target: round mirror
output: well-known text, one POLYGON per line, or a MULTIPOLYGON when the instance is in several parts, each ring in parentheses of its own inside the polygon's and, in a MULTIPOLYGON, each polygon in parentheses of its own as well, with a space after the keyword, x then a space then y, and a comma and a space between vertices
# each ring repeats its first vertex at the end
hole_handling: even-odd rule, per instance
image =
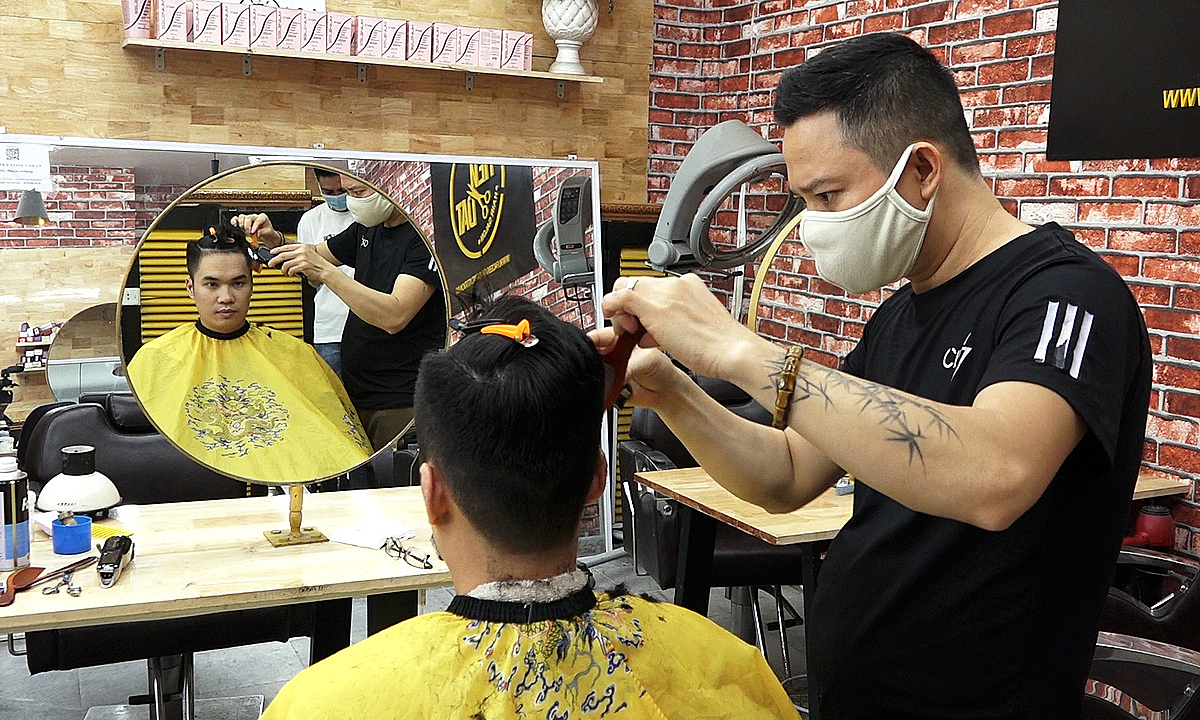
POLYGON ((117 303, 103 303, 85 309, 72 316, 57 332, 47 354, 46 370, 48 384, 56 400, 76 402, 82 394, 129 390, 121 363, 116 326, 117 303))
POLYGON ((175 446, 203 464, 232 477, 263 484, 306 483, 341 475, 366 462, 373 453, 389 451, 398 437, 411 430, 413 389, 420 357, 447 343, 448 292, 431 242, 411 218, 429 198, 389 196, 372 183, 341 168, 302 162, 269 162, 226 171, 184 193, 155 220, 136 249, 127 277, 119 319, 120 349, 130 387, 149 420, 175 446))

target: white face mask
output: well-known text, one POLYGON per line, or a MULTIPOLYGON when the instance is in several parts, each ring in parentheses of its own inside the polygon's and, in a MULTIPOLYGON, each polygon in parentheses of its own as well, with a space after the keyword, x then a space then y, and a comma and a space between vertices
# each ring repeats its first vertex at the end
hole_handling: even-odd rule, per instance
POLYGON ((355 222, 367 227, 371 227, 381 224, 391 215, 395 208, 389 199, 378 193, 374 193, 366 198, 358 198, 348 194, 346 200, 347 208, 355 222))
POLYGON ((912 269, 923 244, 933 205, 932 197, 925 210, 919 210, 910 205, 895 189, 914 147, 910 145, 903 153, 885 184, 869 198, 853 208, 834 212, 804 210, 800 223, 800 237, 815 261, 819 276, 853 294, 869 292, 906 276, 912 269))

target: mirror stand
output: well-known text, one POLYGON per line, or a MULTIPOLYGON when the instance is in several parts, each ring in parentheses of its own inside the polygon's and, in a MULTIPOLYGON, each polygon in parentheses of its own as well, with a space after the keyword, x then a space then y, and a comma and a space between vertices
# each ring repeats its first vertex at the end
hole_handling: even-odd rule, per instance
POLYGON ((264 535, 273 547, 280 547, 327 542, 329 538, 314 527, 301 527, 303 495, 303 484, 294 484, 289 486, 290 501, 289 508, 289 517, 290 531, 278 530, 272 530, 264 531, 264 535))

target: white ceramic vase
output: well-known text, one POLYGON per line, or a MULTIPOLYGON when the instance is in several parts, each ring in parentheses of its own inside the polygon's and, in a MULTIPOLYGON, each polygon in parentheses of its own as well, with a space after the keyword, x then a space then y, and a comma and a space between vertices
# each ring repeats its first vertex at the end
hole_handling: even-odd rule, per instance
POLYGON ((580 62, 579 50, 583 42, 591 38, 596 29, 599 15, 597 0, 543 0, 542 9, 543 24, 547 32, 555 41, 558 51, 556 59, 549 69, 553 73, 586 75, 587 73, 580 62))

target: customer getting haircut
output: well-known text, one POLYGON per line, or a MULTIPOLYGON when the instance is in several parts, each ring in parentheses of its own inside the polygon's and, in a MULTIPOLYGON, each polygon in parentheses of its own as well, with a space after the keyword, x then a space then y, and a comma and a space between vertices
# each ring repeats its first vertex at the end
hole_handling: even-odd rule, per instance
POLYGON ((950 72, 928 51, 906 36, 892 33, 881 33, 857 37, 830 47, 783 74, 778 87, 774 109, 775 121, 787 128, 800 119, 827 111, 835 111, 846 141, 866 154, 880 170, 889 174, 906 147, 917 141, 933 142, 947 151, 964 171, 979 177, 980 171, 975 148, 966 122, 957 86, 950 72))
POLYGON ((194 280, 202 258, 210 254, 223 253, 238 253, 246 261, 248 272, 252 271, 250 256, 250 247, 245 234, 242 230, 224 223, 219 227, 210 229, 199 240, 187 243, 186 248, 186 265, 189 276, 194 280))
POLYGON ((490 542, 512 553, 529 554, 553 549, 576 541, 582 510, 598 462, 604 374, 601 356, 583 331, 524 298, 503 297, 476 315, 514 325, 527 318, 537 342, 528 348, 505 336, 471 332, 447 350, 426 355, 421 363, 415 387, 414 410, 423 454, 441 471, 450 494, 474 528, 490 542))

